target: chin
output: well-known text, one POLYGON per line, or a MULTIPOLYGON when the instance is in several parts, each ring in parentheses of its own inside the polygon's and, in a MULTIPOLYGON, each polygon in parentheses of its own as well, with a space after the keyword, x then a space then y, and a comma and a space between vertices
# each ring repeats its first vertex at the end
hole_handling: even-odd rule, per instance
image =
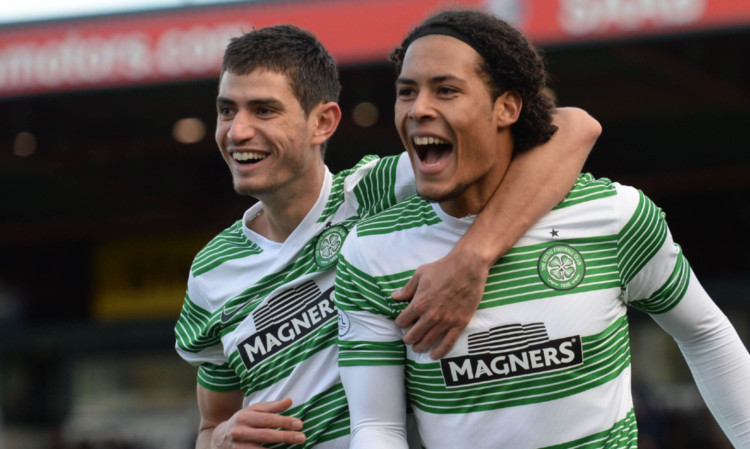
POLYGON ((252 191, 248 189, 235 188, 235 193, 241 196, 253 196, 257 193, 254 191, 252 191))
POLYGON ((242 196, 252 196, 264 193, 262 189, 258 189, 257 187, 239 184, 234 184, 234 189, 236 193, 242 196))
POLYGON ((417 192, 420 197, 426 201, 438 203, 456 198, 465 190, 457 187, 453 189, 442 187, 444 188, 438 188, 427 186, 421 186, 417 185, 417 192))

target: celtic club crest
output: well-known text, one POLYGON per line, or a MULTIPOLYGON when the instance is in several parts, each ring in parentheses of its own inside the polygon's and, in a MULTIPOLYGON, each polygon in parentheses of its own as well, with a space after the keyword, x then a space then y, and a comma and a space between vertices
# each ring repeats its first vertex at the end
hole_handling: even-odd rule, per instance
POLYGON ((540 257, 538 263, 538 273, 542 281, 551 288, 557 290, 569 290, 575 287, 581 283, 585 274, 585 263, 579 251, 571 246, 563 244, 558 244, 550 247, 545 250, 540 257))
POLYGON ((336 263, 338 255, 348 232, 344 226, 340 225, 335 225, 324 230, 317 238, 314 247, 314 261, 319 267, 325 269, 331 267, 336 263))

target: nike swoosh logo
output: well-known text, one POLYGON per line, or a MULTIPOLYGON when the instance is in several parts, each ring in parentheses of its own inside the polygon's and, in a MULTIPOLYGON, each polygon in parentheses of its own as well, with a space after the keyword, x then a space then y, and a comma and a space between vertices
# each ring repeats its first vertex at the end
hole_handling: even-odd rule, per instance
POLYGON ((256 296, 252 298, 244 303, 238 306, 229 313, 226 313, 225 310, 227 308, 222 309, 222 311, 220 319, 222 324, 226 324, 228 322, 236 315, 241 311, 245 309, 249 304, 257 300, 260 297, 256 296))

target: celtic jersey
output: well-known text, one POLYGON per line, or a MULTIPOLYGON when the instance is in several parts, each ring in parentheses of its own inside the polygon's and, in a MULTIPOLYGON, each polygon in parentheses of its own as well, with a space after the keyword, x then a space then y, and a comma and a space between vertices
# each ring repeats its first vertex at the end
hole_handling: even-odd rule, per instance
POLYGON ((328 171, 317 202, 293 233, 282 243, 270 241, 250 230, 245 224, 261 211, 262 203, 256 203, 246 212, 245 216, 214 238, 195 258, 191 268, 183 308, 175 329, 177 352, 187 361, 198 366, 198 383, 208 389, 218 391, 241 389, 244 393, 244 405, 292 397, 293 407, 285 413, 302 419, 307 440, 305 445, 293 447, 348 448, 349 420, 344 394, 340 383, 337 366, 336 326, 337 316, 331 297, 338 254, 347 232, 360 218, 385 209, 415 192, 414 179, 408 158, 403 155, 381 158, 368 156, 352 169, 332 176, 328 171))
MULTIPOLYGON (((352 409, 353 447, 402 447, 389 438, 406 399, 413 409, 426 448, 506 448, 521 449, 556 448, 635 448, 638 440, 630 387, 630 359, 626 305, 656 315, 672 310, 685 298, 693 275, 678 245, 673 242, 662 212, 638 190, 583 174, 564 201, 530 228, 517 244, 491 268, 480 306, 451 352, 436 362, 426 353, 415 353, 400 340, 406 331, 395 326, 394 319, 407 304, 390 300, 390 293, 406 284, 417 267, 447 255, 474 220, 446 215, 438 205, 413 197, 376 216, 361 221, 345 242, 338 268, 334 301, 340 310, 339 335, 339 365, 352 409)), ((740 342, 737 359, 747 358, 740 342)))

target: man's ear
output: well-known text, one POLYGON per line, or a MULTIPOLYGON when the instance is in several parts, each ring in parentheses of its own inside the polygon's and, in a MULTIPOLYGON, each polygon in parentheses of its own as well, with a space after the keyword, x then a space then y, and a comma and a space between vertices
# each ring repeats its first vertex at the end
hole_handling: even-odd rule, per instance
POLYGON ((341 110, 337 103, 331 102, 322 103, 315 107, 311 113, 315 118, 311 123, 314 128, 313 131, 312 144, 317 145, 322 145, 333 135, 337 128, 341 118, 341 110))
POLYGON ((498 129, 507 127, 518 121, 522 107, 522 99, 519 93, 513 90, 507 90, 496 99, 494 105, 494 112, 496 119, 498 129))

